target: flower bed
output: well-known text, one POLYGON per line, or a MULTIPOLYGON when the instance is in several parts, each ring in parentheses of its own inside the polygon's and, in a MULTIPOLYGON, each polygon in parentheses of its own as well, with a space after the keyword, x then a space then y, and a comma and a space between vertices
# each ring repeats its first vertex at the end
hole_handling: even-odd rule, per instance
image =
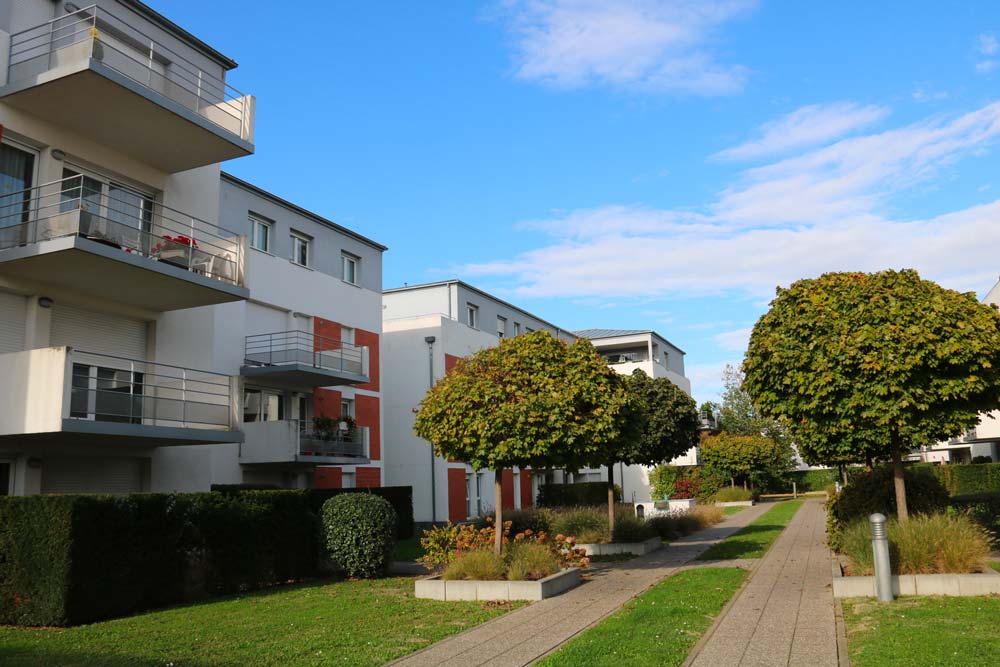
MULTIPOLYGON (((983 573, 959 574, 924 574, 892 575, 892 593, 897 596, 934 595, 957 597, 971 597, 1000 594, 1000 573, 989 569, 983 573)), ((841 564, 835 560, 833 564, 833 593, 835 598, 860 597, 876 597, 875 576, 845 576, 841 564)))
POLYGON ((640 542, 634 542, 622 543, 618 542, 608 543, 602 543, 580 544, 576 546, 584 551, 587 556, 604 556, 624 554, 628 554, 639 556, 647 554, 662 548, 663 542, 659 536, 655 536, 640 542))
POLYGON ((437 575, 417 580, 415 584, 415 597, 445 601, 472 600, 511 601, 518 600, 537 601, 558 595, 579 585, 581 581, 582 570, 576 567, 563 569, 552 575, 536 581, 478 580, 445 580, 441 575, 437 575))

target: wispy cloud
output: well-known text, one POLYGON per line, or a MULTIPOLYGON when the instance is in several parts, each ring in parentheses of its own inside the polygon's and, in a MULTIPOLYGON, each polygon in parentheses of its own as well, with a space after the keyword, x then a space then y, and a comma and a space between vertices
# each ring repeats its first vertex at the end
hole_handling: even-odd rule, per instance
POLYGON ((742 65, 720 63, 711 47, 713 33, 721 26, 755 7, 757 0, 506 0, 503 13, 512 30, 516 77, 560 88, 576 88, 597 85, 652 92, 674 92, 709 96, 734 93, 742 89, 748 71, 742 65))
POLYGON ((805 148, 828 142, 870 125, 884 118, 890 112, 887 107, 872 105, 863 106, 852 102, 836 102, 834 103, 803 106, 773 121, 764 124, 758 129, 756 138, 715 154, 714 158, 727 161, 750 160, 786 153, 791 150, 805 148))
POLYGON ((1000 63, 992 57, 1000 53, 1000 42, 993 33, 982 33, 977 38, 977 52, 982 56, 986 56, 986 59, 978 61, 975 66, 976 71, 982 74, 986 74, 990 73, 996 69, 1000 63))
POLYGON ((961 115, 933 118, 892 130, 846 139, 745 171, 700 212, 622 205, 576 210, 530 223, 552 235, 552 243, 509 259, 465 266, 464 273, 506 281, 513 293, 528 296, 641 296, 652 297, 742 293, 755 298, 766 298, 777 285, 786 285, 796 279, 834 270, 875 270, 891 267, 912 267, 955 288, 976 289, 996 278, 995 248, 1000 246, 1000 200, 938 216, 903 220, 889 214, 894 195, 946 173, 948 167, 967 155, 987 149, 1000 135, 1000 102, 961 115))
POLYGON ((729 351, 742 352, 747 348, 752 329, 748 327, 719 333, 713 337, 719 348, 729 351))

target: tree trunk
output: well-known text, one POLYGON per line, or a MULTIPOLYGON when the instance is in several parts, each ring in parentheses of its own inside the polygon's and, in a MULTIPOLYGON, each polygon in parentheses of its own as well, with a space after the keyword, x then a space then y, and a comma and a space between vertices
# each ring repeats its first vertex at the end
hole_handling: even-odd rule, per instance
POLYGON ((893 428, 890 435, 891 449, 891 455, 893 470, 894 487, 897 506, 897 516, 900 522, 904 522, 908 520, 908 512, 906 496, 904 470, 901 453, 901 440, 899 435, 895 428, 893 428))
POLYGON ((494 487, 495 493, 495 520, 494 524, 495 530, 495 541, 494 548, 497 556, 502 555, 503 523, 502 513, 503 513, 502 469, 495 470, 495 483, 494 487))
POLYGON ((846 466, 842 464, 840 468, 842 480, 842 486, 846 486, 848 482, 847 470, 846 466))
POLYGON ((608 505, 608 511, 609 539, 613 539, 615 520, 614 476, 613 471, 614 463, 608 463, 607 489, 608 505))

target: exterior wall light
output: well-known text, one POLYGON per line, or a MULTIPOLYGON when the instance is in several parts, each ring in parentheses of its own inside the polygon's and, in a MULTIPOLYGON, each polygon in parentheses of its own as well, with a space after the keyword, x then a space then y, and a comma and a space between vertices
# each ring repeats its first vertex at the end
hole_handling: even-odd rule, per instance
POLYGON ((51 308, 55 303, 53 299, 49 297, 42 296, 38 298, 37 302, 40 308, 51 308))

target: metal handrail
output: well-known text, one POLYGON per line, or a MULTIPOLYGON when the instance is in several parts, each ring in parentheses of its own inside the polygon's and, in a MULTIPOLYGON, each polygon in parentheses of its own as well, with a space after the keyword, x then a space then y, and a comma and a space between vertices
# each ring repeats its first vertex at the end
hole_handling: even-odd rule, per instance
POLYGON ((609 351, 600 353, 607 362, 612 364, 623 363, 632 363, 648 361, 648 352, 642 351, 609 351))
POLYGON ((0 196, 0 250, 64 236, 79 235, 116 245, 128 253, 160 260, 236 285, 242 285, 244 236, 164 205, 140 193, 128 190, 133 196, 131 200, 115 195, 108 189, 95 189, 86 185, 90 177, 78 175, 0 196))
POLYGON ((300 419, 294 421, 298 422, 297 435, 298 433, 297 451, 299 455, 328 456, 332 455, 360 457, 365 457, 364 448, 365 432, 364 427, 356 426, 344 433, 338 430, 331 432, 335 437, 329 438, 323 438, 315 430, 311 430, 313 426, 312 421, 300 419), (307 445, 304 441, 309 441, 307 445))
POLYGON ((72 363, 70 418, 94 421, 116 421, 149 425, 189 427, 195 426, 231 430, 233 426, 232 400, 233 390, 229 377, 223 374, 119 356, 72 349, 70 355, 72 363), (102 370, 124 372, 125 376, 100 377, 102 370), (98 368, 98 375, 77 370, 79 365, 98 368))
POLYGON ((361 374, 363 370, 365 347, 304 331, 286 331, 245 336, 245 360, 250 365, 273 366, 296 363, 304 364, 323 369, 347 371, 361 374))
POLYGON ((8 80, 15 81, 17 69, 37 59, 49 58, 42 71, 51 67, 52 56, 60 50, 91 40, 95 46, 90 55, 125 76, 191 108, 211 122, 245 139, 250 139, 246 118, 249 111, 246 102, 247 96, 218 76, 206 71, 182 55, 158 42, 140 29, 105 9, 94 4, 12 34, 10 40, 8 80), (236 122, 231 128, 210 115, 211 108, 218 109, 236 122), (134 53, 126 52, 102 38, 102 32, 134 49, 134 53), (173 85, 185 94, 167 94, 173 85), (157 72, 154 63, 162 67, 164 73, 157 72), (105 50, 110 50, 122 58, 114 57, 105 50), (192 105, 186 96, 191 96, 195 101, 192 105))

